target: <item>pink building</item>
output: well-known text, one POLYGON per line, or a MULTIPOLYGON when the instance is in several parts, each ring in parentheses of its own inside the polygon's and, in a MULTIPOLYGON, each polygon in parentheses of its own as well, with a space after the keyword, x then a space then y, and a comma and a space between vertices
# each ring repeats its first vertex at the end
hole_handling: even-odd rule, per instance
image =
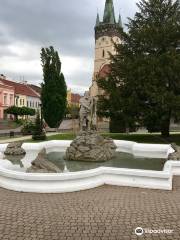
POLYGON ((6 118, 5 113, 4 115, 4 110, 8 108, 9 107, 14 105, 14 87, 4 84, 0 79, 0 119, 2 119, 6 118))

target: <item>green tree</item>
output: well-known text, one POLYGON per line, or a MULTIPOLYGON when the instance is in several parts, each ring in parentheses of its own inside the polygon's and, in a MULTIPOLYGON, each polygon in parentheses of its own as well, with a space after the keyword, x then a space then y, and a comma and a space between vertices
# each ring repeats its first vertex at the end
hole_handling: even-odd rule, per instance
POLYGON ((16 121, 17 119, 18 121, 18 116, 34 116, 35 114, 35 110, 27 107, 20 107, 12 106, 8 108, 5 110, 6 115, 7 114, 11 114, 14 115, 16 121))
POLYGON ((108 78, 104 79, 99 79, 98 83, 100 87, 106 91, 109 96, 109 100, 102 96, 99 101, 99 111, 101 114, 108 113, 110 117, 117 114, 123 119, 125 119, 126 125, 131 125, 137 122, 145 125, 151 132, 155 129, 160 131, 163 136, 168 137, 169 135, 170 121, 173 115, 180 111, 180 22, 180 7, 178 1, 168 0, 142 0, 137 5, 139 10, 135 15, 134 19, 129 19, 127 26, 127 32, 122 31, 122 44, 115 45, 117 55, 111 57, 111 72, 108 78), (110 103, 114 105, 109 107, 110 103))
POLYGON ((79 109, 80 111, 79 106, 75 105, 71 104, 73 105, 67 106, 67 110, 66 114, 71 116, 70 117, 70 118, 75 119, 77 119, 79 116, 79 109))
POLYGON ((42 91, 41 96, 43 115, 44 118, 49 127, 55 128, 59 127, 60 124, 65 114, 66 107, 67 89, 64 76, 62 72, 61 71, 61 64, 57 50, 56 52, 53 47, 48 47, 50 48, 42 48, 41 53, 41 58, 43 70, 43 73, 44 81, 42 85, 42 91))

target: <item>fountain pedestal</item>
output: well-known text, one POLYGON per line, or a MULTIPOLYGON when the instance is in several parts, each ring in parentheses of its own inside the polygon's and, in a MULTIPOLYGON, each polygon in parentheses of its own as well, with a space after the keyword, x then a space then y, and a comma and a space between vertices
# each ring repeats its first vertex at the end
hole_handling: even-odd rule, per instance
POLYGON ((95 131, 82 131, 73 141, 70 146, 70 147, 67 148, 65 158, 66 160, 75 161, 82 161, 101 162, 111 160, 114 155, 116 151, 116 146, 112 139, 108 138, 105 138, 101 136, 95 131))

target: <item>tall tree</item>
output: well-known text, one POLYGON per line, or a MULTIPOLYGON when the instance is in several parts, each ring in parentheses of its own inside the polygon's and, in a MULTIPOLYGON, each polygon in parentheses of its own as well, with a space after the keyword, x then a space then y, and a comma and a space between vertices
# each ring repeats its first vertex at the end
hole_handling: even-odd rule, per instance
POLYGON ((52 46, 48 48, 42 48, 41 53, 41 58, 43 70, 44 81, 42 85, 42 91, 41 96, 43 115, 44 118, 49 127, 55 128, 59 127, 60 124, 64 116, 66 108, 67 87, 65 81, 64 75, 61 71, 61 64, 59 56, 57 50, 56 52, 52 46))
POLYGON ((108 78, 104 79, 99 79, 98 83, 101 88, 105 90, 109 97, 109 101, 105 96, 100 97, 99 104, 99 111, 102 115, 107 113, 111 116, 117 112, 122 119, 127 119, 126 124, 134 122, 142 122, 151 131, 154 127, 159 130, 163 136, 168 137, 169 135, 170 121, 173 115, 180 111, 180 10, 179 1, 167 0, 142 0, 137 5, 139 10, 135 15, 134 19, 129 19, 127 26, 127 32, 122 31, 122 43, 115 46, 118 55, 111 56, 111 72, 108 78), (110 103, 114 103, 113 108, 108 106, 110 103))

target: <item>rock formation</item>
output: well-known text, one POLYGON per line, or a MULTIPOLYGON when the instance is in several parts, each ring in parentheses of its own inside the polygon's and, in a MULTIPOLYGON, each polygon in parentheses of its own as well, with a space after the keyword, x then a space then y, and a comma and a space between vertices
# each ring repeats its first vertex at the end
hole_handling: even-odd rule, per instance
POLYGON ((168 159, 169 160, 173 160, 177 161, 180 160, 180 147, 178 146, 174 143, 171 144, 172 148, 176 151, 173 153, 169 154, 168 159))
POLYGON ((62 172, 56 165, 49 161, 48 161, 47 157, 46 150, 44 147, 39 153, 35 160, 31 163, 33 165, 29 168, 28 168, 26 172, 31 173, 58 173, 62 172))
POLYGON ((22 146, 22 142, 18 141, 20 142, 15 142, 9 143, 4 153, 6 155, 16 156, 20 155, 24 155, 26 154, 25 150, 20 146, 22 146))
POLYGON ((111 159, 114 155, 116 151, 116 146, 113 141, 113 140, 109 138, 105 138, 101 136, 95 131, 83 131, 75 138, 68 149, 66 151, 65 159, 67 160, 74 161, 72 160, 79 161, 85 161, 98 162, 107 161, 111 159))

